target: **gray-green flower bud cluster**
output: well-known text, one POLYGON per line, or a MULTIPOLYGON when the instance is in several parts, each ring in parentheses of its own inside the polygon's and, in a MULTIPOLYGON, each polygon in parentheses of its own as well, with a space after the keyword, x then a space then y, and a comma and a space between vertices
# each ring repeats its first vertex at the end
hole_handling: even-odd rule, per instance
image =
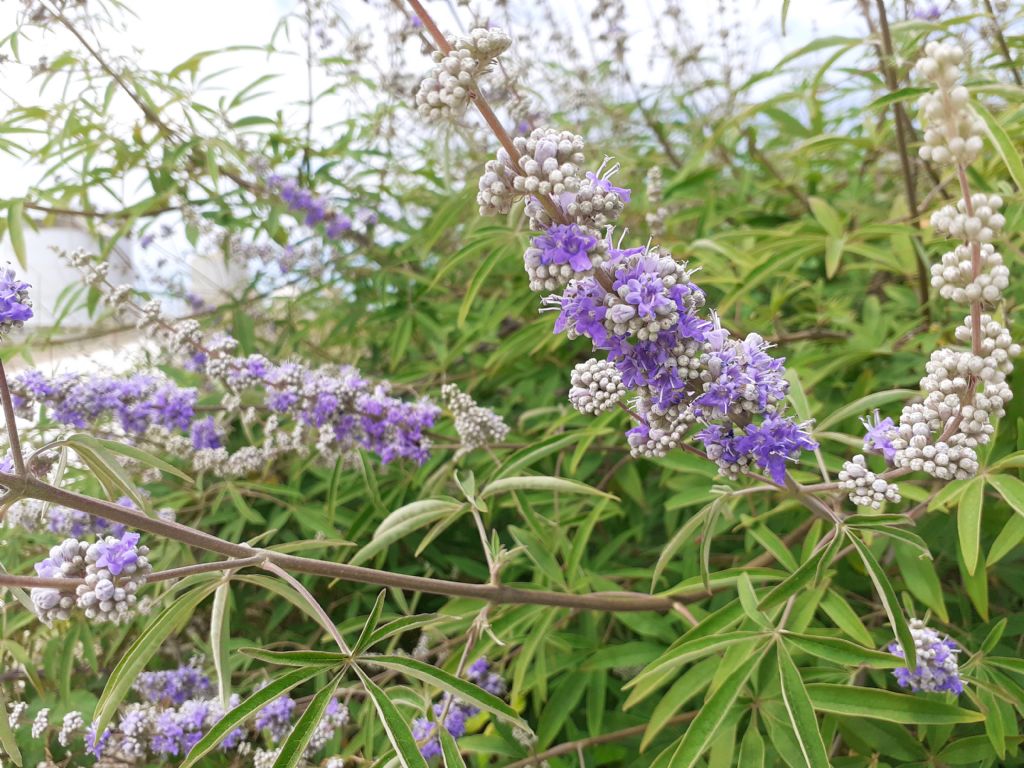
POLYGON ((476 80, 488 71, 493 61, 511 45, 511 38, 500 29, 475 28, 466 36, 457 38, 452 51, 447 54, 435 51, 433 55, 435 66, 421 82, 416 95, 417 109, 424 118, 433 121, 455 120, 461 117, 467 109, 472 93, 477 87, 476 80))

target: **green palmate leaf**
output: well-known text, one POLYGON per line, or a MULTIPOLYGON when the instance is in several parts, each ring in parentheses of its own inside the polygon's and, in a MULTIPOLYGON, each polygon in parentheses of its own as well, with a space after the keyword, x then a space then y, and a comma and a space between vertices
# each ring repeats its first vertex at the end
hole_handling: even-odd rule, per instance
POLYGON ((833 684, 809 684, 806 689, 816 710, 839 715, 875 719, 904 724, 949 725, 963 723, 981 722, 985 718, 982 713, 920 696, 892 692, 884 690, 833 684))
POLYGON ((520 727, 528 728, 527 724, 521 719, 518 713, 502 700, 470 682, 457 677, 434 666, 409 657, 395 656, 372 656, 372 663, 399 671, 408 676, 439 688, 456 696, 460 699, 474 704, 479 708, 504 719, 520 727))
POLYGON ((742 665, 728 676, 713 694, 704 703, 688 727, 673 754, 669 764, 674 768, 694 768, 729 714, 742 689, 757 667, 758 654, 751 654, 754 661, 742 665))
POLYGON ((775 645, 783 701, 795 738, 799 745, 804 765, 808 768, 829 768, 830 763, 813 708, 799 671, 793 662, 783 642, 779 642, 775 645))
POLYGON ((1024 164, 1013 140, 995 117, 980 103, 975 101, 972 105, 973 110, 984 121, 989 137, 1006 166, 1018 189, 1024 188, 1024 164))
POLYGON ((251 647, 244 647, 237 650, 240 654, 271 664, 283 666, 328 668, 335 667, 349 660, 348 655, 337 652, 307 650, 285 651, 272 651, 251 647))
POLYGON ((226 713, 223 718, 215 723, 190 751, 179 768, 189 768, 218 746, 229 733, 273 700, 313 677, 321 671, 321 667, 295 669, 276 678, 243 701, 236 707, 226 713))
POLYGON ((337 688, 344 676, 344 671, 335 676, 331 682, 317 693, 297 722, 281 747, 273 768, 295 768, 303 758, 304 753, 326 711, 337 688))
POLYGON ((554 477, 538 476, 519 476, 517 477, 503 477, 488 484, 480 493, 480 498, 485 498, 512 491, 534 491, 557 492, 588 495, 617 500, 616 496, 571 479, 554 477))
POLYGON ((443 768, 466 768, 466 764, 461 755, 455 739, 445 727, 437 729, 439 741, 442 751, 443 768))
POLYGON ((857 550, 873 583, 895 633, 900 646, 904 652, 907 666, 911 669, 916 668, 916 648, 905 617, 902 612, 895 592, 884 570, 867 546, 855 533, 848 537, 857 550))
POLYGON ((386 594, 386 590, 381 590, 377 597, 371 610, 352 649, 354 655, 358 655, 368 647, 372 638, 372 634, 377 625, 384 606, 386 594))
POLYGON ((904 660, 892 654, 861 646, 841 638, 818 635, 799 634, 787 632, 785 636, 786 642, 806 653, 839 664, 853 667, 868 666, 880 669, 896 668, 904 665, 904 660))
POLYGON ((194 585, 190 590, 181 594, 154 620, 145 629, 120 660, 112 672, 96 706, 94 717, 97 733, 102 733, 110 722, 123 699, 140 673, 168 636, 180 628, 191 616, 196 607, 216 589, 218 577, 205 574, 195 577, 189 577, 194 585))
POLYGON ((411 732, 408 724, 387 695, 356 665, 354 669, 362 682, 383 726, 388 739, 395 750, 399 764, 404 768, 428 768, 427 763, 420 752, 419 747, 411 732))
POLYGON ((980 535, 985 479, 979 477, 970 481, 960 498, 957 513, 957 524, 959 545, 965 567, 968 573, 973 575, 978 564, 980 549, 980 535))
POLYGON ((928 558, 922 558, 916 548, 904 544, 896 543, 893 547, 899 569, 907 588, 913 596, 937 614, 945 623, 950 619, 945 604, 943 590, 933 561, 928 558))

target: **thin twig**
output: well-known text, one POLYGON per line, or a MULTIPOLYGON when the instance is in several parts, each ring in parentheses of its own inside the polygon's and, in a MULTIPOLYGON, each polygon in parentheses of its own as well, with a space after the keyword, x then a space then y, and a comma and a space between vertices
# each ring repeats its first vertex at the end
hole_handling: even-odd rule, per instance
POLYGON ((9 443, 16 474, 26 476, 26 470, 20 440, 17 429, 13 404, 9 386, 2 361, 0 361, 0 397, 2 401, 6 430, 8 435, 9 443))

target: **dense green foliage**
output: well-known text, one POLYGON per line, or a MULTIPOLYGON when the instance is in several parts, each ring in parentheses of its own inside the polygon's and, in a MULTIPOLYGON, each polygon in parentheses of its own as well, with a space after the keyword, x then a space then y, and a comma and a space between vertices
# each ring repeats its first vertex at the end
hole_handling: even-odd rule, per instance
MULTIPOLYGON (((351 644, 365 624, 430 613, 431 622, 384 638, 372 652, 411 651, 425 631, 434 663, 454 676, 462 658, 486 655, 509 682, 508 703, 536 733, 535 753, 578 740, 587 766, 1020 766, 1024 616, 1024 396, 1013 399, 975 479, 942 484, 923 475, 901 485, 900 522, 864 508, 832 547, 818 547, 832 527, 784 490, 736 493, 757 483, 724 480, 705 458, 677 450, 661 460, 632 460, 625 438, 626 413, 580 416, 565 401, 570 369, 590 355, 586 343, 557 336, 523 275, 522 253, 530 238, 520 206, 499 220, 476 215, 476 178, 497 145, 472 116, 449 132, 422 125, 410 103, 417 75, 429 65, 403 15, 383 4, 395 57, 373 50, 311 53, 319 83, 313 131, 259 97, 285 53, 198 53, 167 73, 95 57, 77 39, 39 75, 40 101, 12 106, 0 121, 0 150, 32 160, 40 180, 15 199, 4 200, 6 234, 18 252, 25 232, 76 212, 107 253, 120 238, 156 233, 165 222, 187 233, 190 244, 168 240, 172 274, 187 250, 223 249, 228 237, 316 247, 325 270, 260 268, 236 299, 199 313, 204 328, 231 332, 244 352, 320 365, 350 363, 406 394, 437 396, 442 383, 454 382, 513 427, 505 442, 453 458, 459 439, 449 418, 440 421, 429 461, 382 464, 367 454, 325 466, 316 456, 280 459, 247 478, 146 476, 137 461, 124 471, 157 508, 173 507, 178 521, 228 540, 396 573, 483 584, 492 578, 473 516, 480 515, 505 586, 578 594, 625 590, 680 598, 675 610, 627 612, 495 603, 392 587, 378 604, 379 585, 296 574, 351 644), (923 618, 962 646, 963 696, 902 692, 891 675, 892 615, 923 618), (368 233, 333 245, 297 222, 251 170, 253 156, 286 170, 351 214, 370 207, 382 221, 368 233), (253 83, 224 96, 206 78, 242 56, 253 83), (219 233, 203 235, 180 211, 186 204, 219 233), (392 512, 431 498, 440 502, 398 521, 392 512), (980 551, 969 552, 971 525, 980 526, 980 551)), ((681 56, 658 86, 633 85, 610 43, 605 65, 577 71, 553 56, 541 37, 513 45, 524 61, 518 87, 533 94, 536 121, 584 134, 592 159, 609 154, 623 165, 616 182, 634 190, 622 223, 637 244, 647 240, 647 170, 661 167, 667 216, 659 243, 700 270, 695 277, 734 334, 761 333, 786 357, 792 406, 801 418, 814 419, 821 461, 832 478, 861 443, 860 417, 878 408, 892 417, 915 393, 929 352, 950 339, 963 311, 931 291, 922 305, 920 274, 945 248, 927 226, 929 212, 957 197, 953 172, 918 161, 914 100, 924 89, 908 74, 925 41, 955 35, 968 42, 970 88, 990 127, 985 152, 969 171, 972 188, 1003 195, 1007 222, 1000 249, 1015 278, 1022 274, 1024 108, 1017 76, 1021 37, 993 35, 985 12, 934 21, 903 20, 890 8, 894 57, 880 57, 881 35, 820 39, 757 72, 707 77, 681 56), (910 215, 894 117, 897 107, 909 113, 909 171, 918 215, 910 215)), ((114 691, 118 673, 171 667, 201 653, 243 697, 289 669, 254 651, 337 650, 298 589, 272 574, 244 569, 220 592, 214 574, 148 586, 153 612, 118 627, 75 621, 46 627, 15 598, 2 607, 3 698, 51 709, 51 723, 70 710, 114 712, 127 690, 114 691)), ((401 666, 341 664, 340 657, 306 675, 294 673, 302 696, 338 686, 353 718, 323 754, 384 766, 394 753, 379 718, 412 721, 443 689, 401 666)), ((531 753, 498 717, 484 714, 457 745, 467 766, 520 765, 531 753)), ((15 59, 23 39, 68 26, 99 52, 108 30, 91 2, 29 20, 2 42, 15 59)), ((103 480, 72 438, 61 483, 85 495, 113 499, 123 477, 103 480)), ((27 574, 55 537, 10 527, 0 548, 3 570, 27 574)), ((15 733, 23 764, 86 765, 81 740, 70 750, 30 736, 26 725, 15 733)), ((154 345, 143 364, 200 391, 200 404, 216 410, 223 392, 154 345)), ((66 341, 70 330, 30 328, 4 350, 8 367, 66 341)), ((211 559, 200 549, 153 536, 148 542, 157 571, 211 559)), ((335 13, 327 3, 285 18, 274 45, 286 51, 313 15, 335 13)), ((68 432, 45 413, 21 437, 32 450, 68 432)), ((99 327, 119 322, 85 283, 65 300, 88 305, 99 327)), ((1020 280, 1007 293, 1004 323, 1021 338, 1020 280)), ((791 471, 800 484, 823 481, 809 452, 791 471)), ((520 10, 494 19, 516 38, 530 35, 520 10)), ((585 764, 572 744, 546 757, 552 767, 585 764)), ((512 89, 489 95, 504 119, 520 95, 512 89)), ((239 765, 213 751, 199 765, 239 765)), ((1019 8, 997 23, 1012 31, 1019 8)))

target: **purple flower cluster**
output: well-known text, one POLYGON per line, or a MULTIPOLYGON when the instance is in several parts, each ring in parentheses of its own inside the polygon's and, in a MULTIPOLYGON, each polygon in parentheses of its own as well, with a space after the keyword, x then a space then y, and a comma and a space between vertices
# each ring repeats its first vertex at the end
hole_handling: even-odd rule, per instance
MULTIPOLYGON (((326 236, 332 240, 339 239, 351 231, 353 226, 352 220, 334 209, 328 199, 314 194, 310 191, 299 186, 295 180, 274 174, 267 177, 267 184, 288 206, 291 211, 301 215, 306 226, 312 227, 323 225, 326 236)), ((368 227, 376 223, 376 216, 372 211, 368 211, 369 216, 364 214, 360 218, 368 227)))
POLYGON ((139 435, 154 425, 175 431, 188 430, 193 421, 197 394, 193 388, 183 388, 156 376, 141 374, 119 377, 96 374, 66 373, 50 378, 35 370, 18 374, 10 381, 15 406, 24 413, 38 406, 47 407, 54 421, 80 429, 108 419, 117 421, 126 433, 139 435))
MULTIPOLYGON (((436 720, 444 716, 444 727, 457 740, 466 734, 467 721, 480 712, 479 708, 446 694, 432 707, 436 720)), ((490 664, 484 657, 471 664, 466 673, 466 678, 482 689, 501 698, 508 691, 504 678, 490 670, 490 664)), ((439 756, 443 753, 436 732, 437 722, 425 717, 416 717, 412 724, 412 733, 420 747, 421 754, 428 759, 439 756)))
POLYGON ((588 222, 596 209, 611 217, 630 197, 629 190, 613 185, 608 174, 588 173, 578 193, 563 193, 558 204, 564 214, 575 211, 576 222, 544 225, 543 215, 532 216, 533 225, 543 228, 524 257, 532 288, 543 289, 569 274, 562 295, 547 296, 544 304, 558 312, 554 332, 566 332, 570 338, 584 336, 614 364, 614 376, 607 369, 587 386, 607 388, 606 392, 589 391, 585 401, 618 402, 624 389, 634 392, 633 414, 639 422, 626 433, 634 455, 657 457, 685 442, 695 422, 705 428, 695 434, 725 475, 733 477, 754 464, 768 472, 776 483, 784 482, 787 462, 816 447, 806 427, 780 414, 788 390, 783 359, 768 355, 768 345, 757 333, 736 340, 720 327, 714 314, 708 319, 698 314, 705 304, 704 292, 691 281, 691 272, 656 245, 625 249, 612 244, 610 233, 599 241, 588 222))
POLYGON ((198 659, 193 659, 188 663, 171 670, 149 671, 141 673, 136 679, 132 687, 147 703, 160 705, 182 705, 187 699, 207 698, 213 693, 209 677, 200 670, 198 659))
MULTIPOLYGON (((45 407, 52 418, 59 423, 81 429, 113 420, 129 435, 168 442, 168 449, 183 456, 191 455, 195 468, 235 476, 253 473, 287 450, 311 451, 311 442, 326 460, 361 449, 374 453, 385 463, 406 458, 421 463, 429 457, 431 442, 426 432, 435 425, 441 410, 427 399, 407 400, 392 395, 388 382, 371 382, 350 365, 311 369, 293 362, 276 365, 262 356, 235 357, 229 354, 197 352, 192 359, 197 370, 225 383, 236 401, 242 391, 253 390, 263 393, 264 407, 271 415, 264 423, 264 446, 249 446, 233 456, 226 451, 226 428, 211 416, 196 417, 197 392, 156 377, 140 374, 123 377, 66 373, 50 378, 37 371, 22 372, 11 381, 15 402, 20 411, 30 416, 36 407, 45 407), (296 430, 284 441, 279 428, 281 419, 292 419, 296 430)), ((225 417, 238 415, 227 407, 225 417)))
MULTIPOLYGON (((934 629, 928 628, 920 619, 911 619, 910 630, 915 646, 917 665, 913 671, 905 667, 896 668, 893 673, 900 687, 907 688, 914 692, 944 692, 958 695, 963 692, 963 683, 959 675, 958 656, 960 650, 958 645, 947 637, 942 637, 934 629)), ((905 658, 903 649, 898 643, 894 642, 887 647, 889 651, 900 658, 905 658)))
POLYGON ((29 291, 30 285, 17 279, 13 269, 0 269, 0 338, 15 328, 19 328, 33 316, 32 303, 29 297, 29 291))
MULTIPOLYGON (((132 686, 142 701, 126 705, 117 720, 98 737, 92 725, 85 731, 86 745, 95 757, 130 764, 157 762, 164 764, 171 757, 181 758, 189 752, 208 730, 223 718, 227 710, 238 706, 241 698, 236 694, 231 696, 226 709, 214 694, 209 677, 200 670, 198 659, 174 669, 142 673, 132 686)), ((239 756, 253 751, 251 742, 260 742, 265 734, 274 745, 278 744, 290 733, 296 703, 290 697, 282 696, 268 704, 248 723, 235 728, 220 742, 219 749, 223 751, 238 750, 239 756)), ((304 757, 309 761, 348 720, 348 709, 335 698, 329 704, 309 743, 304 757)))
POLYGON ((266 730, 274 742, 280 741, 287 735, 291 728, 291 721, 296 703, 290 696, 281 696, 269 703, 257 713, 254 723, 255 728, 260 731, 266 730))

